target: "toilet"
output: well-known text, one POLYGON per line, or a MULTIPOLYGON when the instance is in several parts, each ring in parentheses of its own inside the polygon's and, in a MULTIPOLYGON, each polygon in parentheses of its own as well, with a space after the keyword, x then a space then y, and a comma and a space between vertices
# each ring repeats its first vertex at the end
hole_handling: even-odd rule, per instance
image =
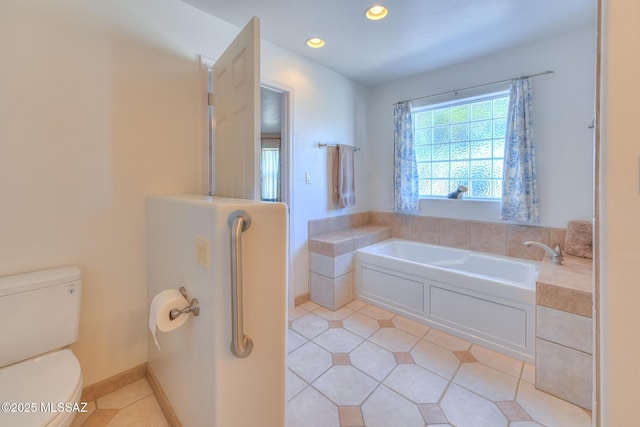
POLYGON ((77 413, 84 410, 84 404, 79 402, 82 389, 82 374, 78 360, 68 346, 77 340, 79 328, 81 289, 81 271, 76 267, 64 267, 9 276, 0 277, 0 392, 0 426, 25 427, 69 427, 77 413))

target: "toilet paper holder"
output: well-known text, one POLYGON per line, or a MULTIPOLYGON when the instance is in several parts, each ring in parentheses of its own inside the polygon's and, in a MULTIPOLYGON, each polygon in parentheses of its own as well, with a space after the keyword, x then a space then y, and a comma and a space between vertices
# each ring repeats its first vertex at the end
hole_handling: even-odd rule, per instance
MULTIPOLYGON (((180 315, 188 313, 192 313, 194 316, 198 316, 200 311, 199 303, 197 299, 193 298, 190 303, 190 305, 182 309, 178 309, 176 308, 171 310, 169 314, 170 320, 174 320, 180 316, 180 315)), ((185 299, 188 299, 186 289, 180 286, 179 291, 185 299)))

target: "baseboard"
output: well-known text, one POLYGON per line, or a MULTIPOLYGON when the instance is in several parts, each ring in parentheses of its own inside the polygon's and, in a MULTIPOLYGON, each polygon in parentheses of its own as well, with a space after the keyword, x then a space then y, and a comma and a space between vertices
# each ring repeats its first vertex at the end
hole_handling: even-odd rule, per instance
POLYGON ((147 364, 146 376, 149 383, 154 393, 159 405, 171 427, 182 427, 182 425, 174 411, 172 406, 168 399, 157 378, 150 367, 147 364))
POLYGON ((171 427, 182 427, 182 426, 169 401, 155 375, 147 363, 144 363, 120 373, 106 379, 83 388, 80 401, 83 402, 90 402, 95 400, 127 385, 146 377, 160 407, 171 427))
POLYGON ((294 304, 296 306, 298 306, 305 303, 309 301, 309 293, 306 293, 295 297, 294 304))
POLYGON ((96 383, 84 387, 81 396, 81 402, 90 402, 110 393, 127 385, 145 377, 147 370, 147 363, 144 363, 96 383))

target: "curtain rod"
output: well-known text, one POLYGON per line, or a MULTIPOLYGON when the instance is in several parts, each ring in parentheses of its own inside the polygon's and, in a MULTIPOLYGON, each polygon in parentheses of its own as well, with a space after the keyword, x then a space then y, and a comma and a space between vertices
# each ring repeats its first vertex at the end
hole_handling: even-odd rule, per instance
MULTIPOLYGON (((337 147, 337 145, 336 144, 332 144, 322 143, 318 142, 318 147, 322 148, 323 147, 337 147)), ((353 147, 354 151, 359 151, 360 149, 360 147, 354 146, 353 147)))
POLYGON ((405 100, 400 102, 409 102, 432 97, 453 93, 469 90, 482 87, 494 85, 507 82, 514 80, 540 76, 554 73, 554 71, 545 71, 538 73, 516 77, 510 79, 506 79, 490 83, 482 84, 468 87, 434 94, 405 100))

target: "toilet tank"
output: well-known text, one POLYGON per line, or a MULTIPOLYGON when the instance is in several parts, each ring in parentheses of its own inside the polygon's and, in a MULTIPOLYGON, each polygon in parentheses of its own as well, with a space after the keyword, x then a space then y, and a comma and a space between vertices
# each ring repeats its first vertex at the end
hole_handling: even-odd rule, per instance
POLYGON ((64 267, 0 277, 0 367, 15 363, 69 345, 77 340, 79 328, 81 292, 81 271, 76 267, 64 267))

